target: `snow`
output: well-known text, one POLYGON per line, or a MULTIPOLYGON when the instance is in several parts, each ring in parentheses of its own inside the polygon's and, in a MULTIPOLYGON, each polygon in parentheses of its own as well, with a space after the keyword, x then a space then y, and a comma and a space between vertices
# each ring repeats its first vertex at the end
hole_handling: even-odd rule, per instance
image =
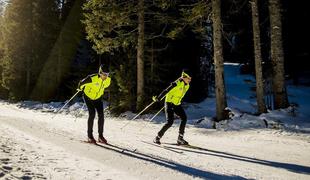
MULTIPOLYGON (((129 121, 135 114, 127 112, 118 117, 111 116, 106 109, 105 113, 105 136, 111 145, 104 145, 96 146, 81 142, 86 139, 87 109, 83 102, 74 102, 57 114, 54 114, 67 102, 54 102, 46 104, 30 101, 21 102, 14 104, 0 100, 0 178, 7 179, 310 179, 310 124, 308 108, 310 104, 309 87, 288 85, 289 101, 297 104, 296 107, 272 111, 255 117, 256 107, 255 93, 249 90, 255 83, 255 79, 248 75, 239 75, 239 64, 225 64, 225 71, 228 105, 232 112, 231 119, 214 124, 212 119, 215 115, 215 98, 209 98, 198 104, 184 104, 185 110, 189 119, 186 129, 185 139, 198 148, 194 149, 172 145, 176 140, 178 134, 179 120, 170 128, 162 139, 164 149, 151 143, 156 134, 165 122, 164 112, 160 113, 151 123, 149 119, 155 114, 146 114, 133 121, 129 121), (121 128, 126 124, 126 128, 121 128)), ((94 134, 96 138, 97 123, 95 119, 94 134)))

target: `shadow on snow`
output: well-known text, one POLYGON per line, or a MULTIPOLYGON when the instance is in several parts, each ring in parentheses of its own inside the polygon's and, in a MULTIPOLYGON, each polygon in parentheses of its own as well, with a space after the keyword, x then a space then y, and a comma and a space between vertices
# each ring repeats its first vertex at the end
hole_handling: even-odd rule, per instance
MULTIPOLYGON (((259 164, 273 167, 285 169, 292 172, 306 174, 310 174, 310 167, 294 164, 277 162, 265 160, 261 160, 259 159, 242 156, 224 152, 213 150, 208 149, 194 146, 197 149, 192 149, 184 147, 178 146, 180 147, 176 146, 175 147, 169 146, 171 148, 177 150, 181 150, 193 153, 196 153, 205 155, 216 156, 218 157, 230 159, 242 161, 246 162, 259 164)), ((170 145, 175 145, 173 144, 167 144, 170 145)))
POLYGON ((114 145, 110 145, 112 144, 104 145, 98 144, 96 145, 105 149, 109 150, 134 158, 142 160, 149 162, 168 168, 193 176, 206 179, 234 179, 238 180, 245 179, 245 178, 238 176, 233 176, 217 174, 210 172, 209 172, 192 167, 173 162, 162 158, 151 156, 149 155, 124 148, 114 145))

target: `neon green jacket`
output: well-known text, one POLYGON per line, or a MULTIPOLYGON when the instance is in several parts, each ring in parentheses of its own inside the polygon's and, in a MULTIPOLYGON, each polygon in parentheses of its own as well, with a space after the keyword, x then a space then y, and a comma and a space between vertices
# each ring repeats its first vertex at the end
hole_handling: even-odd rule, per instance
POLYGON ((173 103, 175 105, 180 105, 182 100, 184 96, 188 90, 190 86, 189 84, 185 84, 185 83, 183 80, 179 79, 178 80, 172 83, 171 84, 168 88, 161 92, 159 96, 158 95, 158 99, 162 99, 165 95, 165 102, 173 103))
POLYGON ((86 96, 92 100, 95 100, 101 98, 104 93, 104 89, 108 87, 109 86, 111 82, 111 78, 109 77, 103 81, 98 74, 93 74, 95 75, 90 75, 81 81, 80 80, 79 87, 82 90, 86 96))

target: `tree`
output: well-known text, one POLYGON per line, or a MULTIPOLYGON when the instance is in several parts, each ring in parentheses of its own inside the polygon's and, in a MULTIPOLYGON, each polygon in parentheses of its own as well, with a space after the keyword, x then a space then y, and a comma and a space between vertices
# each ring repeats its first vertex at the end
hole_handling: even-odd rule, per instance
POLYGON ((139 0, 138 5, 138 35, 137 54, 137 105, 136 109, 140 111, 143 107, 144 91, 144 0, 139 0))
MULTIPOLYGON (((3 12, 4 8, 4 2, 1 1, 0 4, 0 61, 3 58, 4 54, 4 34, 3 32, 4 26, 3 12)), ((1 68, 1 64, 0 62, 0 66, 1 68)), ((2 79, 1 77, 0 75, 0 79, 2 79)), ((0 72, 2 75, 1 71, 0 72)), ((0 85, 1 87, 1 82, 0 85)))
MULTIPOLYGON (((149 21, 150 24, 159 19, 163 20, 158 11, 161 8, 155 7, 152 1, 137 0, 139 1, 119 1, 105 0, 101 1, 96 0, 92 1, 88 1, 84 7, 85 13, 85 21, 87 36, 90 41, 94 43, 94 48, 98 54, 108 53, 111 54, 122 54, 122 51, 132 55, 131 51, 136 51, 136 64, 129 63, 136 67, 136 74, 131 74, 136 76, 136 102, 127 102, 132 104, 136 104, 135 110, 139 110, 143 107, 145 91, 145 49, 146 39, 155 39, 153 35, 157 33, 151 28, 150 28, 147 36, 145 32, 145 21, 149 21), (145 13, 146 9, 150 10, 147 16, 155 18, 152 20, 145 20, 145 13), (144 4, 145 2, 149 4, 144 4)), ((124 68, 135 68, 120 64, 123 69, 117 69, 116 72, 124 71, 124 68)), ((119 86, 120 88, 125 87, 120 84, 128 84, 126 83, 122 83, 120 78, 118 78, 119 86)), ((164 31, 157 37, 163 37, 165 32, 164 31)), ((159 22, 159 24, 168 24, 165 22, 159 22)), ((127 61, 126 55, 122 60, 127 61)), ((133 71, 127 69, 128 73, 133 71)))
POLYGON ((32 32, 34 27, 33 22, 33 6, 35 3, 31 1, 21 1, 13 0, 7 5, 6 9, 3 22, 4 46, 3 70, 2 76, 3 82, 4 87, 9 90, 11 99, 25 99, 30 90, 31 72, 30 68, 32 64, 33 60, 33 47, 29 45, 33 40, 32 32), (23 86, 23 89, 19 88, 23 86))
MULTIPOLYGON (((93 0, 84 4, 84 14, 85 18, 84 22, 88 40, 93 43, 93 47, 96 52, 104 58, 108 54, 112 63, 114 70, 116 73, 115 78, 117 85, 110 88, 118 92, 116 93, 122 94, 128 92, 128 88, 132 88, 131 86, 126 87, 132 81, 131 77, 137 77, 137 73, 131 74, 133 72, 129 68, 135 68, 142 70, 142 75, 144 70, 140 67, 144 67, 143 62, 143 49, 140 48, 138 58, 138 50, 144 42, 144 40, 137 45, 138 36, 137 32, 138 28, 138 10, 136 1, 127 1, 123 0, 119 1, 107 0, 93 0), (127 73, 125 77, 119 78, 119 74, 127 73), (135 53, 134 58, 132 56, 134 51, 135 53), (130 64, 134 67, 129 67, 128 64, 130 64), (135 59, 135 63, 131 62, 135 59)), ((137 79, 133 80, 139 84, 135 88, 135 101, 131 98, 126 98, 126 100, 122 100, 121 107, 129 107, 137 102, 137 91, 139 86, 139 95, 143 95, 143 86, 139 83, 144 82, 144 77, 138 76, 143 80, 137 79)), ((120 103, 119 97, 124 97, 121 95, 112 100, 116 101, 111 104, 120 103)))
POLYGON ((225 85, 224 80, 223 56, 222 39, 222 33, 221 12, 221 1, 219 0, 212 0, 212 9, 213 15, 212 13, 213 29, 213 36, 214 54, 215 76, 215 82, 216 104, 216 116, 217 120, 221 120, 226 119, 228 114, 225 110, 227 106, 226 95, 225 85))
MULTIPOLYGON (((200 41, 198 37, 204 32, 203 20, 207 15, 206 1, 180 1, 182 2, 160 0, 152 1, 142 1, 134 0, 130 1, 95 0, 86 2, 84 7, 85 13, 85 18, 84 22, 86 26, 87 38, 94 44, 94 48, 98 54, 109 54, 112 64, 118 64, 118 66, 113 66, 115 72, 119 73, 125 70, 129 73, 127 76, 136 76, 136 93, 134 94, 136 98, 126 98, 127 104, 135 104, 135 110, 139 110, 144 105, 143 96, 154 95, 163 88, 162 86, 167 86, 169 81, 175 80, 185 65, 194 67, 194 63, 188 63, 188 56, 182 57, 173 52, 177 47, 176 42, 181 42, 187 45, 182 39, 187 39, 189 33, 183 33, 193 31, 190 38, 200 41), (132 55, 135 54, 134 57, 118 56, 123 53, 132 55), (132 71, 125 68, 135 68, 137 71, 132 71), (135 63, 127 62, 135 58, 135 63), (122 61, 115 60, 116 57, 121 58, 122 61), (132 99, 136 99, 133 103, 128 101, 132 99), (173 68, 177 71, 168 71, 173 68), (132 66, 125 65, 124 63, 131 64, 132 66), (118 69, 122 66, 122 70, 118 69)), ((130 85, 126 82, 121 82, 122 78, 117 78, 117 83, 119 83, 119 92, 127 92, 129 87, 123 85, 130 85)), ((130 77, 123 77, 123 81, 127 81, 130 77)), ((199 62, 199 55, 195 54, 198 60, 194 60, 199 62)), ((195 79, 197 84, 199 78, 195 79)), ((195 67, 199 69, 199 66, 195 67)))
POLYGON ((255 55, 255 65, 256 85, 256 94, 257 98, 258 112, 260 113, 264 113, 266 112, 266 108, 264 100, 264 87, 262 69, 262 63, 261 50, 260 35, 260 31, 258 9, 258 5, 257 0, 252 0, 251 2, 252 16, 253 38, 255 55))
MULTIPOLYGON (((83 0, 77 0, 73 1, 68 1, 72 3, 72 7, 69 11, 68 16, 64 19, 60 19, 64 22, 58 35, 57 39, 54 44, 44 65, 32 92, 31 97, 38 100, 50 100, 54 98, 63 79, 67 76, 70 69, 70 66, 76 53, 76 50, 82 38, 82 23, 79 21, 82 17, 82 8, 83 0)), ((60 17, 63 18, 63 16, 60 17)))
POLYGON ((56 39, 58 31, 57 22, 57 11, 58 7, 55 1, 44 0, 20 1, 13 0, 8 3, 4 16, 3 28, 4 34, 4 47, 3 70, 2 76, 3 78, 3 83, 7 90, 9 90, 11 99, 28 99, 31 93, 43 66, 56 39))
MULTIPOLYGON (((33 32, 35 41, 33 43, 34 48, 34 52, 36 56, 33 63, 34 64, 31 68, 33 72, 32 77, 33 75, 33 80, 31 84, 32 90, 29 96, 35 92, 32 92, 39 78, 43 68, 46 62, 50 55, 52 49, 57 39, 61 28, 60 21, 58 17, 59 14, 58 9, 58 4, 54 1, 43 0, 38 0, 35 7, 33 11, 35 19, 34 22, 36 28, 33 32)), ((40 91, 45 91, 45 87, 40 91)), ((39 93, 35 95, 39 95, 39 93)))
POLYGON ((270 24, 271 46, 271 58, 273 70, 273 79, 272 81, 273 85, 274 101, 274 105, 275 109, 282 108, 284 108, 288 106, 287 95, 285 85, 285 81, 284 58, 283 48, 282 35, 282 25, 280 1, 278 0, 269 0, 269 4, 270 24))
POLYGON ((2 76, 3 70, 3 66, 4 50, 4 35, 3 31, 4 27, 3 17, 4 3, 5 2, 0 2, 0 98, 7 98, 7 91, 3 86, 2 76))

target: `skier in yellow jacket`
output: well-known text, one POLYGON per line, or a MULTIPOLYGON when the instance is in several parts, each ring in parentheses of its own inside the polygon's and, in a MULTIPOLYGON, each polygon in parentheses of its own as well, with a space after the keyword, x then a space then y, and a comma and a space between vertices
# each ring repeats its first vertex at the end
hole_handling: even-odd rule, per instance
POLYGON ((188 145, 188 142, 183 139, 186 124, 187 120, 187 117, 184 110, 181 105, 181 103, 182 99, 188 90, 190 86, 189 84, 191 81, 191 77, 190 77, 188 72, 184 71, 183 70, 181 77, 170 85, 169 87, 162 92, 161 92, 159 96, 155 96, 153 97, 153 101, 158 101, 162 99, 165 95, 165 108, 166 118, 167 122, 158 133, 155 139, 154 138, 154 143, 159 144, 161 144, 160 140, 164 134, 172 125, 174 121, 174 113, 180 117, 181 121, 181 123, 179 129, 179 134, 177 142, 177 144, 182 145, 188 145))
POLYGON ((88 121, 88 129, 87 127, 88 141, 90 143, 96 143, 96 141, 93 136, 93 125, 96 112, 97 110, 98 116, 98 132, 99 136, 98 138, 98 142, 107 144, 107 140, 105 139, 103 135, 104 123, 104 116, 102 98, 105 88, 109 87, 109 86, 111 82, 108 71, 105 66, 101 65, 99 69, 99 73, 90 75, 80 81, 79 85, 79 89, 83 92, 83 97, 88 109, 89 114, 88 121))

